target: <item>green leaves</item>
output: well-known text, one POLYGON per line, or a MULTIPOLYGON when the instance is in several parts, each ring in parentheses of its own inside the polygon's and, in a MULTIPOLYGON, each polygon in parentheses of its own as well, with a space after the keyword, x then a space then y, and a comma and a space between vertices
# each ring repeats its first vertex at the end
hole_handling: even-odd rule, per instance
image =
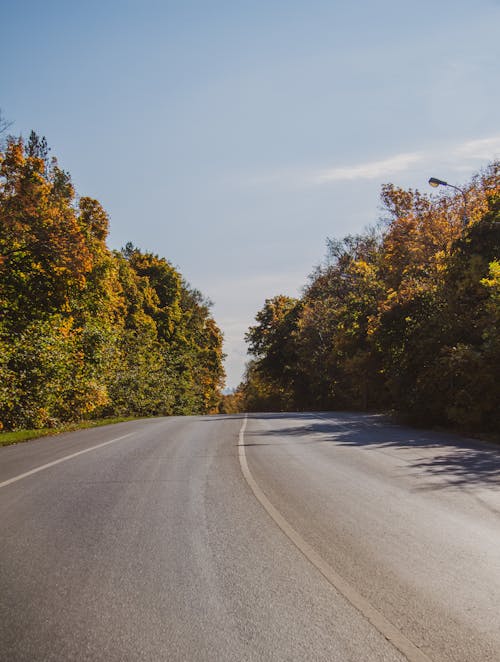
POLYGON ((111 253, 106 245, 109 221, 99 202, 86 196, 77 199, 69 174, 59 168, 54 158, 49 165, 47 141, 32 132, 26 146, 21 139, 9 139, 0 160, 0 428, 39 427, 96 415, 157 415, 207 413, 217 407, 223 382, 222 337, 202 296, 184 282, 181 275, 167 260, 129 245, 120 253, 111 253))
POLYGON ((500 415, 500 219, 500 164, 494 163, 474 178, 467 188, 469 225, 463 229, 463 196, 433 198, 412 190, 405 191, 389 184, 382 188, 382 199, 386 213, 382 230, 329 241, 326 262, 315 270, 301 300, 290 302, 285 296, 267 300, 246 336, 253 359, 240 392, 247 408, 276 405, 286 408, 393 408, 420 422, 458 425, 471 429, 498 430, 500 415))

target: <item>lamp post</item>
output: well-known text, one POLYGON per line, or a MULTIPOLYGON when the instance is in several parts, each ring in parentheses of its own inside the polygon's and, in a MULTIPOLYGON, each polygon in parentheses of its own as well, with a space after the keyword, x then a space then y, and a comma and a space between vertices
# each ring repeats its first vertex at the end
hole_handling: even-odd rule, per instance
POLYGON ((428 182, 431 186, 435 188, 439 186, 447 186, 455 189, 459 191, 462 195, 464 203, 463 218, 463 226, 466 227, 468 222, 467 213, 467 199, 465 191, 459 187, 455 186, 435 177, 431 177, 428 182))

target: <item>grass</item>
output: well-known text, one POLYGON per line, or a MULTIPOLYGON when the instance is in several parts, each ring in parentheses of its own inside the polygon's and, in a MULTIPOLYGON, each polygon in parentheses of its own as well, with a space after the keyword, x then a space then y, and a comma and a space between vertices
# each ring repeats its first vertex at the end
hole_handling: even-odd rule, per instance
POLYGON ((51 436, 66 432, 112 424, 134 420, 138 417, 113 417, 115 418, 96 419, 64 424, 57 427, 14 431, 0 432, 0 446, 5 446, 25 442, 34 439, 46 436, 51 436))

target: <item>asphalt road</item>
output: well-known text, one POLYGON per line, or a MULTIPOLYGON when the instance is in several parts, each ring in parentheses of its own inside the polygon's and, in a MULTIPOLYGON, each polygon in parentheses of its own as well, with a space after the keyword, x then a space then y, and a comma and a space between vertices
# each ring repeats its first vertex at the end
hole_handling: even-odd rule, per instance
POLYGON ((338 661, 500 661, 500 454, 498 448, 387 424, 380 416, 304 413, 239 416, 152 419, 87 430, 0 449, 0 659, 7 661, 187 661, 338 661))

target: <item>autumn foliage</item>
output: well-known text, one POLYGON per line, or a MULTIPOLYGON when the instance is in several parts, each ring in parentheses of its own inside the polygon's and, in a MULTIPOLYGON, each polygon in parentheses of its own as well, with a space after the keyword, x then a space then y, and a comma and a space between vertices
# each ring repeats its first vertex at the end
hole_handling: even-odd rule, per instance
POLYGON ((252 410, 323 408, 393 409, 420 423, 460 426, 464 429, 498 430, 500 415, 500 163, 493 163, 466 186, 467 216, 465 225, 463 196, 446 193, 436 197, 387 185, 381 189, 385 216, 378 225, 362 234, 329 241, 327 258, 311 276, 300 299, 278 296, 266 301, 246 336, 253 359, 239 391, 244 408, 252 410))
POLYGON ((88 417, 112 415, 157 415, 207 413, 217 408, 224 376, 222 365, 222 336, 210 314, 209 303, 183 280, 182 276, 167 260, 128 245, 121 251, 110 251, 107 246, 108 217, 97 200, 77 196, 68 173, 59 168, 56 159, 49 160, 46 141, 32 133, 28 141, 10 137, 0 152, 0 423, 7 429, 40 427, 88 417))

